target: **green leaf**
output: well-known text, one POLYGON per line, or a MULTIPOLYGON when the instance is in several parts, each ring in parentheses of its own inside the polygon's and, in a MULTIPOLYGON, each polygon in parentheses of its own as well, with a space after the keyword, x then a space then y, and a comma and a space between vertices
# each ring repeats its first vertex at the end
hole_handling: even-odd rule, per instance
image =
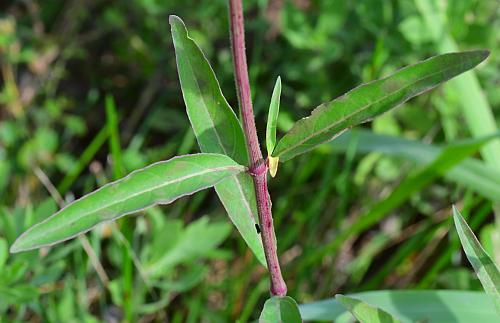
MULTIPOLYGON (((234 112, 227 102, 222 93, 215 75, 208 61, 199 47, 189 36, 183 21, 179 17, 171 15, 169 19, 171 26, 176 55, 179 77, 189 119, 202 152, 209 153, 218 153, 228 155, 240 164, 248 165, 249 160, 242 128, 234 112)), ((230 218, 248 245, 262 264, 266 265, 261 239, 255 228, 257 213, 255 193, 252 179, 248 174, 242 173, 237 176, 229 178, 215 186, 216 191, 230 218)))
POLYGON ((288 296, 283 297, 273 297, 267 300, 265 303, 259 319, 259 323, 301 323, 302 321, 299 310, 298 306, 294 299, 288 296))
MULTIPOLYGON (((376 152, 392 156, 409 160, 421 166, 428 165, 442 153, 444 149, 454 144, 438 145, 427 144, 417 141, 388 135, 376 134, 368 130, 359 128, 345 133, 329 145, 333 152, 338 153, 345 153, 350 146, 355 146, 356 153, 367 153, 376 152)), ((473 158, 468 158, 449 170, 443 175, 447 180, 456 183, 474 191, 486 198, 495 201, 500 201, 500 182, 495 179, 500 178, 500 172, 481 161, 473 158)))
POLYGON ((401 322, 390 314, 361 300, 339 294, 334 297, 344 306, 344 307, 348 309, 355 318, 361 322, 380 323, 396 323, 401 322))
MULTIPOLYGON (((474 322, 489 323, 498 322, 498 316, 487 294, 483 292, 443 290, 414 291, 409 290, 393 291, 375 291, 358 293, 347 295, 378 307, 397 316, 403 322, 446 322, 465 323, 474 322)), ((328 299, 307 304, 303 304, 299 306, 303 321, 334 321, 340 323, 352 322, 352 316, 336 299, 328 299)))
POLYGON ((454 221, 462 246, 469 261, 472 265, 478 277, 482 284, 485 291, 490 295, 496 306, 498 314, 500 315, 500 273, 495 264, 483 248, 470 228, 458 210, 453 205, 453 215, 454 221))
POLYGON ((279 112, 280 101, 281 91, 281 79, 278 75, 272 95, 270 104, 269 109, 267 122, 266 133, 266 145, 268 156, 272 156, 272 154, 276 144, 276 134, 277 120, 279 112))
POLYGON ((208 61, 199 47, 189 36, 183 21, 179 17, 171 15, 169 19, 171 26, 181 87, 189 118, 201 149, 205 152, 217 153, 229 156, 240 164, 244 165, 248 164, 248 158, 243 131, 234 112, 223 95, 214 73, 208 61))
POLYGON ((19 252, 52 245, 69 239, 88 231, 101 222, 114 220, 122 216, 139 211, 157 204, 168 204, 181 197, 212 186, 227 177, 244 171, 245 167, 238 164, 227 156, 216 154, 192 154, 173 158, 167 161, 158 162, 147 167, 133 172, 118 181, 108 184, 97 190, 68 205, 52 216, 29 229, 17 239, 11 248, 11 252, 19 252))
POLYGON ((313 111, 309 117, 300 120, 281 138, 272 154, 283 162, 298 155, 304 153, 325 142, 332 140, 346 130, 361 123, 365 122, 403 103, 411 98, 431 89, 443 82, 448 80, 476 66, 488 56, 488 51, 478 50, 440 55, 400 70, 389 77, 363 85, 330 102, 321 105, 313 111))

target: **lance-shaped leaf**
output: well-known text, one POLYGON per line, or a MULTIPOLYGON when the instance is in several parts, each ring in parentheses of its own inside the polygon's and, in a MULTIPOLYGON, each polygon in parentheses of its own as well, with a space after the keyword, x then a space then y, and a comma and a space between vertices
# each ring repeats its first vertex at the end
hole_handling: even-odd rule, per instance
POLYGON ((270 173, 273 178, 276 175, 278 166, 279 158, 273 157, 272 153, 276 144, 276 134, 277 120, 279 112, 280 99, 281 93, 281 79, 278 75, 272 95, 269 109, 266 130, 266 145, 268 156, 270 173))
POLYGON ((267 151, 269 156, 271 156, 273 151, 276 144, 276 136, 277 120, 279 112, 280 101, 281 91, 281 79, 278 75, 273 91, 270 103, 267 122, 266 133, 266 145, 267 151))
POLYGON ((11 247, 11 252, 19 252, 55 244, 69 239, 88 231, 101 222, 114 220, 122 216, 159 204, 168 204, 181 197, 212 186, 224 179, 244 171, 245 167, 238 164, 229 157, 218 154, 195 154, 176 157, 169 160, 156 163, 131 173, 127 176, 115 182, 108 184, 97 190, 75 201, 47 219, 31 228, 19 237, 11 247))
POLYGON ((335 297, 357 320, 361 322, 380 323, 400 323, 401 321, 382 309, 373 306, 361 300, 354 298, 338 294, 335 297))
POLYGON ((476 66, 488 56, 488 51, 478 50, 472 51, 446 54, 437 56, 411 66, 401 69, 389 77, 360 86, 332 101, 321 105, 313 111, 310 116, 298 121, 289 132, 284 135, 278 143, 273 152, 273 156, 279 157, 281 162, 288 160, 336 137, 346 130, 361 123, 366 122, 377 116, 434 87, 476 66))
POLYGON ((484 289, 491 297, 496 307, 498 313, 500 316, 500 274, 499 270, 493 261, 486 252, 458 210, 453 205, 453 216, 455 225, 463 248, 468 259, 475 271, 484 289))
POLYGON ((269 299, 265 302, 264 307, 259 318, 259 323, 301 323, 302 321, 299 310, 298 306, 294 299, 288 296, 282 297, 273 297, 269 299))
MULTIPOLYGON (((248 155, 242 128, 234 112, 227 102, 223 95, 215 75, 208 61, 199 47, 189 36, 183 21, 178 16, 170 16, 170 22, 175 49, 178 71, 183 95, 189 119, 202 152, 226 154, 242 165, 248 165, 248 155)), ((262 264, 266 265, 261 239, 255 228, 257 213, 255 193, 252 179, 248 174, 242 173, 237 176, 231 177, 216 185, 215 189, 230 218, 248 245, 262 264)))

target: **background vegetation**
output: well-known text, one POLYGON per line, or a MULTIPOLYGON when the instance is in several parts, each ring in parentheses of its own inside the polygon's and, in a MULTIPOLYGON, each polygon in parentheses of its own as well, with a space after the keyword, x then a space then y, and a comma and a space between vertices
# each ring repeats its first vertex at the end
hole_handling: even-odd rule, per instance
MULTIPOLYGON (((145 322, 246 321, 256 319, 268 294, 268 276, 236 233, 212 190, 98 228, 84 237, 53 248, 12 255, 6 251, 15 238, 32 224, 52 214, 59 206, 148 163, 199 150, 188 122, 178 80, 168 18, 169 13, 182 17, 212 64, 228 101, 237 108, 229 43, 226 0, 42 1, 6 1, 0 4, 0 61, 1 65, 0 120, 0 322, 87 322, 127 320, 145 322)), ((492 141, 472 161, 484 175, 474 183, 458 169, 444 166, 435 172, 436 146, 494 131, 500 116, 499 2, 475 0, 448 1, 246 0, 247 48, 259 136, 264 139, 266 113, 276 76, 281 75, 283 88, 278 130, 282 132, 320 103, 332 99, 361 83, 388 75, 397 69, 440 52, 481 48, 491 49, 491 57, 465 79, 443 86, 368 124, 362 132, 355 132, 281 166, 277 177, 270 185, 281 260, 290 295, 302 303, 344 293, 376 289, 429 288, 482 290, 460 249, 460 243, 452 225, 450 204, 457 203, 489 252, 500 262, 500 239, 492 211, 500 182, 497 142, 492 141)))

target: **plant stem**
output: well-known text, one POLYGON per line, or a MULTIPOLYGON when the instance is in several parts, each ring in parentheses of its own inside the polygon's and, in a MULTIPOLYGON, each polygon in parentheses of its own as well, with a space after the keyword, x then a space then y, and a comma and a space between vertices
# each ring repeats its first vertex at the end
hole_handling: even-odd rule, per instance
POLYGON ((231 39, 235 73, 235 79, 246 141, 250 157, 250 174, 252 175, 255 189, 259 219, 261 227, 261 233, 264 251, 270 276, 270 293, 274 296, 286 296, 287 288, 282 276, 277 253, 277 248, 272 216, 270 198, 267 185, 267 164, 263 159, 259 144, 254 118, 249 81, 245 49, 244 20, 241 0, 229 0, 231 39))

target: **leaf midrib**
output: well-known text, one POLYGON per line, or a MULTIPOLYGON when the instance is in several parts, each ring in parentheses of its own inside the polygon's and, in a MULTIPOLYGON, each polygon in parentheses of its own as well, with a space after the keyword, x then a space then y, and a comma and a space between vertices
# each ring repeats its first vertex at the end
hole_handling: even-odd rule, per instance
MULTIPOLYGON (((188 179, 207 174, 225 170, 242 169, 242 166, 223 166, 225 167, 210 168, 200 172, 188 175, 169 181, 163 183, 146 190, 130 195, 125 198, 120 200, 116 200, 109 204, 94 210, 85 213, 80 216, 76 217, 71 221, 64 225, 70 225, 78 221, 89 214, 96 213, 123 202, 129 199, 161 188, 171 184, 176 184, 188 179)), ((40 225, 50 220, 54 217, 60 214, 73 204, 85 198, 88 198, 100 191, 108 187, 116 185, 124 181, 136 172, 134 172, 116 182, 105 185, 99 189, 90 194, 83 197, 75 201, 71 204, 65 207, 55 214, 39 224, 40 225)), ((63 226, 54 226, 53 229, 49 229, 43 233, 49 234, 58 230, 63 226)), ((27 234, 32 230, 28 230, 25 234, 27 234)), ((108 220, 114 219, 114 217, 108 220)), ((38 227, 38 225, 34 227, 32 228, 38 227)))
MULTIPOLYGON (((364 106, 352 113, 346 116, 334 123, 321 130, 309 135, 300 141, 296 144, 282 151, 279 155, 283 155, 287 152, 294 149, 310 139, 327 131, 343 122, 357 114, 364 111, 373 105, 378 103, 386 99, 390 96, 402 91, 410 87, 419 82, 431 77, 449 70, 454 69, 465 64, 465 61, 460 63, 440 70, 440 71, 429 74, 426 76, 416 80, 413 82, 397 90, 386 95, 379 99, 364 106)), ((389 77, 385 79, 381 79, 380 81, 386 81, 393 76, 389 76, 389 77)), ((340 99, 342 96, 333 100, 331 103, 340 99)), ((433 86, 438 86, 440 82, 433 86)), ((349 94, 347 92, 344 96, 349 94)), ((401 104, 405 102, 401 102, 401 104)))
MULTIPOLYGON (((251 208, 250 203, 247 198, 243 191, 241 183, 239 178, 235 175, 235 180, 237 184, 239 191, 245 202, 245 207, 255 223, 256 223, 256 218, 254 213, 251 208)), ((227 155, 227 151, 222 142, 218 131, 214 124, 212 119, 209 117, 209 121, 212 126, 213 131, 215 134, 219 144, 225 154, 227 155)), ((194 79, 197 85, 197 89, 202 99, 204 109, 208 114, 211 118, 211 113, 207 106, 205 101, 205 97, 200 90, 199 82, 196 77, 194 79)), ((189 66, 191 70, 192 74, 195 74, 191 62, 191 60, 187 57, 186 61, 189 66)), ((194 46, 199 47, 189 36, 186 29, 186 37, 189 41, 193 42, 194 46)), ((186 50, 183 44, 180 44, 180 46, 185 53, 186 50)), ((195 127, 193 129, 197 135, 196 137, 199 138, 195 127)), ((200 51, 203 56, 205 55, 200 51)), ((237 149, 234 146, 233 149, 237 149)))

